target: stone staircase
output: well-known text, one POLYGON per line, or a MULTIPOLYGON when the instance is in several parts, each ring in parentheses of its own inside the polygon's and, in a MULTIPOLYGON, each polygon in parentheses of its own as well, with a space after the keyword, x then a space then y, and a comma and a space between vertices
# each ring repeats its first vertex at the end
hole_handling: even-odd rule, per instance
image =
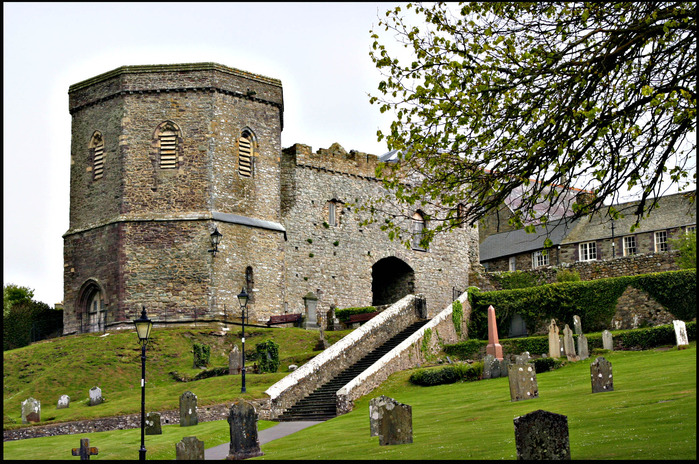
POLYGON ((336 405, 336 392, 353 379, 429 321, 430 320, 420 320, 407 327, 370 353, 362 358, 329 381, 321 386, 286 410, 274 420, 281 422, 288 421, 323 421, 337 416, 336 405))

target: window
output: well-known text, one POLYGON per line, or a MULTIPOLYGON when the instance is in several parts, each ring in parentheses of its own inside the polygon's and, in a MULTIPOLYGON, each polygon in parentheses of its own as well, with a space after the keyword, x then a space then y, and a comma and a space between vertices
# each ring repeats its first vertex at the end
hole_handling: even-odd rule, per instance
POLYGON ((516 257, 510 257, 509 260, 508 267, 509 271, 515 271, 516 269, 516 257))
POLYGON ((695 225, 693 226, 687 226, 685 230, 685 233, 688 234, 696 233, 696 227, 695 225))
POLYGON ((335 226, 339 225, 338 216, 338 212, 340 208, 341 203, 336 200, 332 200, 328 202, 328 224, 331 226, 335 226))
POLYGON ((595 242, 587 242, 579 244, 579 261, 591 261, 597 259, 596 244, 595 242))
POLYGON ((665 231, 659 231, 654 234, 655 241, 654 239, 655 245, 655 252, 663 252, 668 251, 667 232, 665 231))
POLYGON ((168 121, 160 125, 158 133, 159 163, 161 169, 176 169, 178 166, 178 146, 179 130, 175 124, 169 121, 168 121))
POLYGON ((238 143, 239 159, 239 174, 244 177, 252 177, 253 171, 253 141, 251 133, 248 131, 244 131, 238 143))
POLYGON ((542 266, 549 265, 549 256, 548 252, 544 250, 545 251, 537 251, 533 253, 532 258, 532 268, 536 268, 542 266))
POLYGON ((254 300, 254 283, 253 270, 251 266, 248 266, 245 271, 245 284, 246 292, 249 296, 248 302, 253 304, 254 300))
POLYGON ((412 248, 415 249, 424 250, 420 243, 424 235, 425 221, 421 213, 416 211, 413 216, 412 228, 412 232, 413 238, 412 248))
POLYGON ((636 236, 624 236, 623 239, 623 256, 629 256, 637 254, 636 241, 636 236))
POLYGON ((92 159, 93 180, 97 180, 103 177, 104 169, 104 141, 102 135, 98 130, 93 135, 90 143, 89 148, 92 159))

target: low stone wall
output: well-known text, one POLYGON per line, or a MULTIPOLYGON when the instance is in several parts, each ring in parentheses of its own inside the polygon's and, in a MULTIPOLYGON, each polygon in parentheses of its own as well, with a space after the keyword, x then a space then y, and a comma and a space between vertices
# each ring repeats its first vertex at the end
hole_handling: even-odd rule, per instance
MULTIPOLYGON (((353 409, 355 400, 369 393, 380 385, 392 374, 399 371, 416 367, 425 362, 428 355, 439 352, 443 343, 455 343, 459 341, 452 318, 452 305, 449 305, 429 322, 401 343, 337 392, 337 408, 338 414, 345 414, 353 409), (429 342, 423 351, 423 341, 427 335, 429 342)), ((463 326, 465 326, 470 316, 470 306, 465 291, 457 300, 461 302, 463 309, 463 326)))
MULTIPOLYGON (((88 420, 75 421, 55 424, 37 425, 3 431, 3 441, 7 441, 60 435, 77 434, 117 430, 140 428, 141 414, 137 413, 128 415, 88 420)), ((198 422, 204 422, 227 419, 231 404, 216 404, 218 405, 197 406, 198 422)), ((251 400, 257 411, 260 419, 270 420, 269 400, 251 400)), ((162 425, 180 424, 179 410, 160 411, 162 425)))
POLYGON ((418 319, 418 311, 417 306, 423 300, 422 296, 408 295, 361 326, 270 387, 266 392, 270 397, 270 416, 274 418, 282 414, 285 410, 323 384, 327 382, 367 354, 375 349, 418 319))

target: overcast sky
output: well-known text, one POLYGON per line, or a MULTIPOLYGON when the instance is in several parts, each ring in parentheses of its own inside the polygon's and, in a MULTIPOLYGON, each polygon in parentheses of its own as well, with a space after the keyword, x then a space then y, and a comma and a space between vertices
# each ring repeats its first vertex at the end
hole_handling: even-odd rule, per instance
POLYGON ((125 65, 212 62, 278 79, 283 84, 284 110, 283 148, 300 142, 311 146, 314 151, 337 142, 345 148, 380 155, 387 151, 385 143, 376 142, 376 129, 389 126, 375 105, 369 104, 368 93, 373 93, 381 79, 368 54, 371 46, 370 29, 393 3, 4 3, 4 130, 3 281, 35 289, 35 299, 52 305, 63 300, 63 234, 68 230, 71 120, 68 110, 68 89, 70 85, 125 65))

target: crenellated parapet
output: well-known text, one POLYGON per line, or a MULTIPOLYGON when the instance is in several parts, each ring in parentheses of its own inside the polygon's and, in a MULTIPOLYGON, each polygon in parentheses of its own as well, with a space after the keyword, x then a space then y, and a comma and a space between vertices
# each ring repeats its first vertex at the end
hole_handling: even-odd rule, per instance
POLYGON ((336 142, 326 149, 322 148, 313 153, 311 146, 300 144, 296 144, 284 150, 284 154, 289 158, 293 159, 296 166, 316 169, 328 172, 348 175, 371 179, 376 179, 376 168, 379 162, 378 157, 374 155, 352 150, 348 152, 336 142))

